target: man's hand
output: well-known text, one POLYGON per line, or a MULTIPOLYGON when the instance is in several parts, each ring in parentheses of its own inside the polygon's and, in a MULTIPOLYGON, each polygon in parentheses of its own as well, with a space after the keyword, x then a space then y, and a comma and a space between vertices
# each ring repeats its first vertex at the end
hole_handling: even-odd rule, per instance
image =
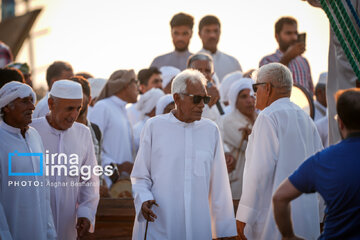
POLYGON ((248 140, 248 136, 251 134, 252 130, 251 129, 247 127, 245 127, 237 129, 241 132, 243 132, 244 135, 244 139, 247 140, 248 140))
POLYGON ((237 240, 247 240, 247 239, 244 234, 244 230, 246 223, 238 221, 236 221, 238 235, 237 240))
POLYGON ((225 153, 225 157, 228 173, 229 173, 233 171, 235 169, 236 161, 232 155, 228 152, 225 153))
POLYGON ((142 205, 141 211, 145 219, 151 222, 154 222, 157 217, 151 209, 152 205, 158 206, 155 200, 147 200, 149 201, 145 201, 142 205))
POLYGON ((211 84, 213 85, 211 87, 207 87, 207 92, 210 97, 211 95, 211 99, 209 103, 208 102, 208 106, 211 108, 220 98, 220 95, 218 90, 215 84, 211 84))
POLYGON ((127 172, 130 176, 133 167, 133 163, 127 161, 121 164, 118 164, 118 168, 120 175, 121 173, 122 172, 127 172))
POLYGON ((305 43, 301 42, 296 42, 287 49, 282 58, 279 62, 287 66, 291 60, 292 60, 298 56, 304 53, 305 51, 305 43))
POLYGON ((78 240, 83 239, 85 239, 88 234, 89 236, 89 231, 91 224, 88 218, 81 217, 77 219, 77 223, 76 227, 77 231, 77 238, 78 240))

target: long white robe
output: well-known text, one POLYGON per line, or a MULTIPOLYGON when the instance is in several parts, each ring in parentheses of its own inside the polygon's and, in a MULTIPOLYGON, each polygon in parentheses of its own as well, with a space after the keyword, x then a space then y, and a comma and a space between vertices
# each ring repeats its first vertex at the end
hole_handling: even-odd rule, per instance
MULTIPOLYGON (((0 137, 1 141, 0 146, 0 204, 0 239, 6 240, 11 239, 15 240, 28 239, 44 240, 49 239, 56 239, 56 233, 50 206, 50 189, 46 185, 47 179, 44 174, 40 176, 9 176, 8 165, 11 160, 11 172, 16 173, 40 173, 40 158, 36 157, 15 155, 8 159, 8 154, 16 151, 19 153, 43 153, 44 149, 41 139, 37 131, 31 127, 25 132, 25 139, 21 134, 19 128, 11 127, 1 120, 0 125, 0 137), (27 182, 27 186, 22 186, 21 183, 27 182), (15 186, 15 182, 18 182, 18 186, 15 186), (12 180, 13 184, 9 184, 12 180), (36 186, 37 182, 40 185, 36 186)), ((42 167, 44 168, 44 162, 42 167)))
MULTIPOLYGON (((127 103, 116 96, 112 96, 96 103, 90 117, 90 121, 98 125, 102 133, 103 137, 102 153, 101 157, 103 167, 112 163, 120 164, 127 161, 132 163, 135 156, 135 147, 132 127, 129 121, 125 107, 127 103)), ((104 177, 109 188, 112 183, 108 177, 104 177)))
MULTIPOLYGON (((84 217, 90 220, 91 224, 91 231, 93 231, 95 224, 95 218, 99 197, 99 178, 92 173, 90 179, 84 182, 87 184, 76 185, 83 181, 79 176, 66 176, 62 172, 61 176, 50 174, 49 178, 51 183, 63 183, 68 184, 64 187, 60 186, 51 188, 50 194, 51 198, 51 207, 58 236, 58 240, 72 240, 77 238, 76 224, 77 218, 84 217)), ((66 165, 69 170, 71 166, 91 166, 92 170, 97 164, 90 130, 85 125, 75 122, 72 127, 64 131, 58 130, 50 126, 45 117, 34 119, 32 125, 39 133, 44 144, 45 151, 49 151, 49 155, 57 153, 65 153, 69 160, 71 154, 77 154, 79 158, 78 164, 73 164, 69 161, 66 165)), ((50 159, 48 166, 53 166, 50 159)), ((57 165, 57 160, 54 165, 57 165)))
POLYGON ((238 129, 247 127, 251 129, 252 125, 247 117, 240 112, 236 109, 224 117, 223 122, 223 135, 224 144, 228 147, 229 151, 235 159, 236 163, 235 168, 229 175, 231 190, 233 199, 240 199, 242 191, 243 173, 244 168, 245 164, 245 152, 247 144, 247 139, 242 141, 243 137, 243 132, 238 129))
MULTIPOLYGON (((259 114, 252 130, 246 151, 246 158, 243 181, 243 190, 236 217, 238 220, 246 223, 245 234, 249 240, 254 239, 281 239, 281 235, 277 228, 274 220, 271 197, 281 182, 286 178, 306 159, 313 154, 322 149, 322 144, 315 125, 310 117, 302 110, 287 98, 281 98, 272 103, 259 114)), ((291 202, 291 210, 295 234, 303 237, 306 239, 316 239, 320 235, 319 228, 319 216, 317 199, 315 194, 306 194, 291 202)))
POLYGON ((173 114, 169 113, 152 118, 147 121, 141 136, 140 147, 131 176, 136 214, 133 232, 133 239, 144 239, 146 222, 141 212, 142 203, 148 200, 155 199, 159 206, 152 208, 157 216, 156 220, 148 225, 147 239, 170 239, 174 240, 207 239, 237 235, 232 201, 221 137, 218 129, 213 122, 205 118, 191 123, 185 123, 178 120, 173 114))

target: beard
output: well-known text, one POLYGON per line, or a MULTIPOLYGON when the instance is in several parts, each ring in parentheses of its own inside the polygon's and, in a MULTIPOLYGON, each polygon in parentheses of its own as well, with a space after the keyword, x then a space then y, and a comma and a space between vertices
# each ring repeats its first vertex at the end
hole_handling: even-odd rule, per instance
POLYGON ((285 52, 289 47, 295 43, 296 43, 296 41, 286 42, 281 39, 279 41, 279 47, 282 52, 285 52))
POLYGON ((175 50, 179 52, 183 52, 187 50, 188 48, 188 44, 186 44, 186 43, 182 41, 183 42, 176 43, 174 44, 175 48, 175 50))

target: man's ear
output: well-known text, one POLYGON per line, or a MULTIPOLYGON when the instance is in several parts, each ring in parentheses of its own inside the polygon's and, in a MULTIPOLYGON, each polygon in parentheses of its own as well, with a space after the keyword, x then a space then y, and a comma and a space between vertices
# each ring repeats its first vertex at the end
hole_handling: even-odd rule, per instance
POLYGON ((181 98, 180 94, 176 93, 174 93, 173 96, 174 101, 177 106, 178 106, 181 99, 181 98))
POLYGON ((340 120, 342 119, 338 117, 337 122, 338 122, 338 126, 340 130, 344 130, 345 126, 342 120, 340 120))
POLYGON ((54 106, 55 103, 53 98, 49 97, 48 100, 48 106, 50 111, 53 110, 54 106))

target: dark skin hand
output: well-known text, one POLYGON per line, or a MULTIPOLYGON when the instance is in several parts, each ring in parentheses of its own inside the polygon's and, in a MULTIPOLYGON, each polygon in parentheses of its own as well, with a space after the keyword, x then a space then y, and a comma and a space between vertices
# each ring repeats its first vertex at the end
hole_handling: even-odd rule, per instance
POLYGON ((209 101, 208 105, 210 108, 220 99, 220 95, 218 90, 216 86, 214 84, 210 87, 207 87, 207 92, 210 97, 211 95, 210 103, 209 101))
POLYGON ((226 154, 225 152, 225 158, 227 167, 228 173, 232 172, 235 168, 235 164, 236 162, 234 158, 231 154, 227 152, 226 154))
POLYGON ((291 60, 304 53, 305 51, 305 43, 301 42, 296 42, 287 49, 282 58, 279 62, 287 66, 291 60))
POLYGON ((158 207, 158 205, 155 200, 147 200, 149 201, 145 201, 142 205, 141 211, 145 219, 149 221, 150 222, 154 222, 157 217, 151 209, 152 205, 154 205, 158 207))
POLYGON ((127 172, 128 174, 132 174, 131 173, 133 166, 134 165, 130 162, 126 161, 126 162, 117 165, 118 167, 119 173, 123 172, 127 172))
POLYGON ((240 128, 239 131, 242 131, 245 135, 245 140, 248 140, 248 136, 250 135, 252 130, 250 128, 246 127, 242 128, 240 128))
POLYGON ((77 238, 78 240, 82 240, 87 239, 90 234, 89 231, 91 224, 89 220, 89 219, 83 217, 79 217, 81 218, 78 218, 76 227, 77 231, 77 238))
POLYGON ((238 235, 236 239, 239 240, 247 240, 247 239, 244 234, 244 230, 246 223, 238 221, 236 221, 238 235))

